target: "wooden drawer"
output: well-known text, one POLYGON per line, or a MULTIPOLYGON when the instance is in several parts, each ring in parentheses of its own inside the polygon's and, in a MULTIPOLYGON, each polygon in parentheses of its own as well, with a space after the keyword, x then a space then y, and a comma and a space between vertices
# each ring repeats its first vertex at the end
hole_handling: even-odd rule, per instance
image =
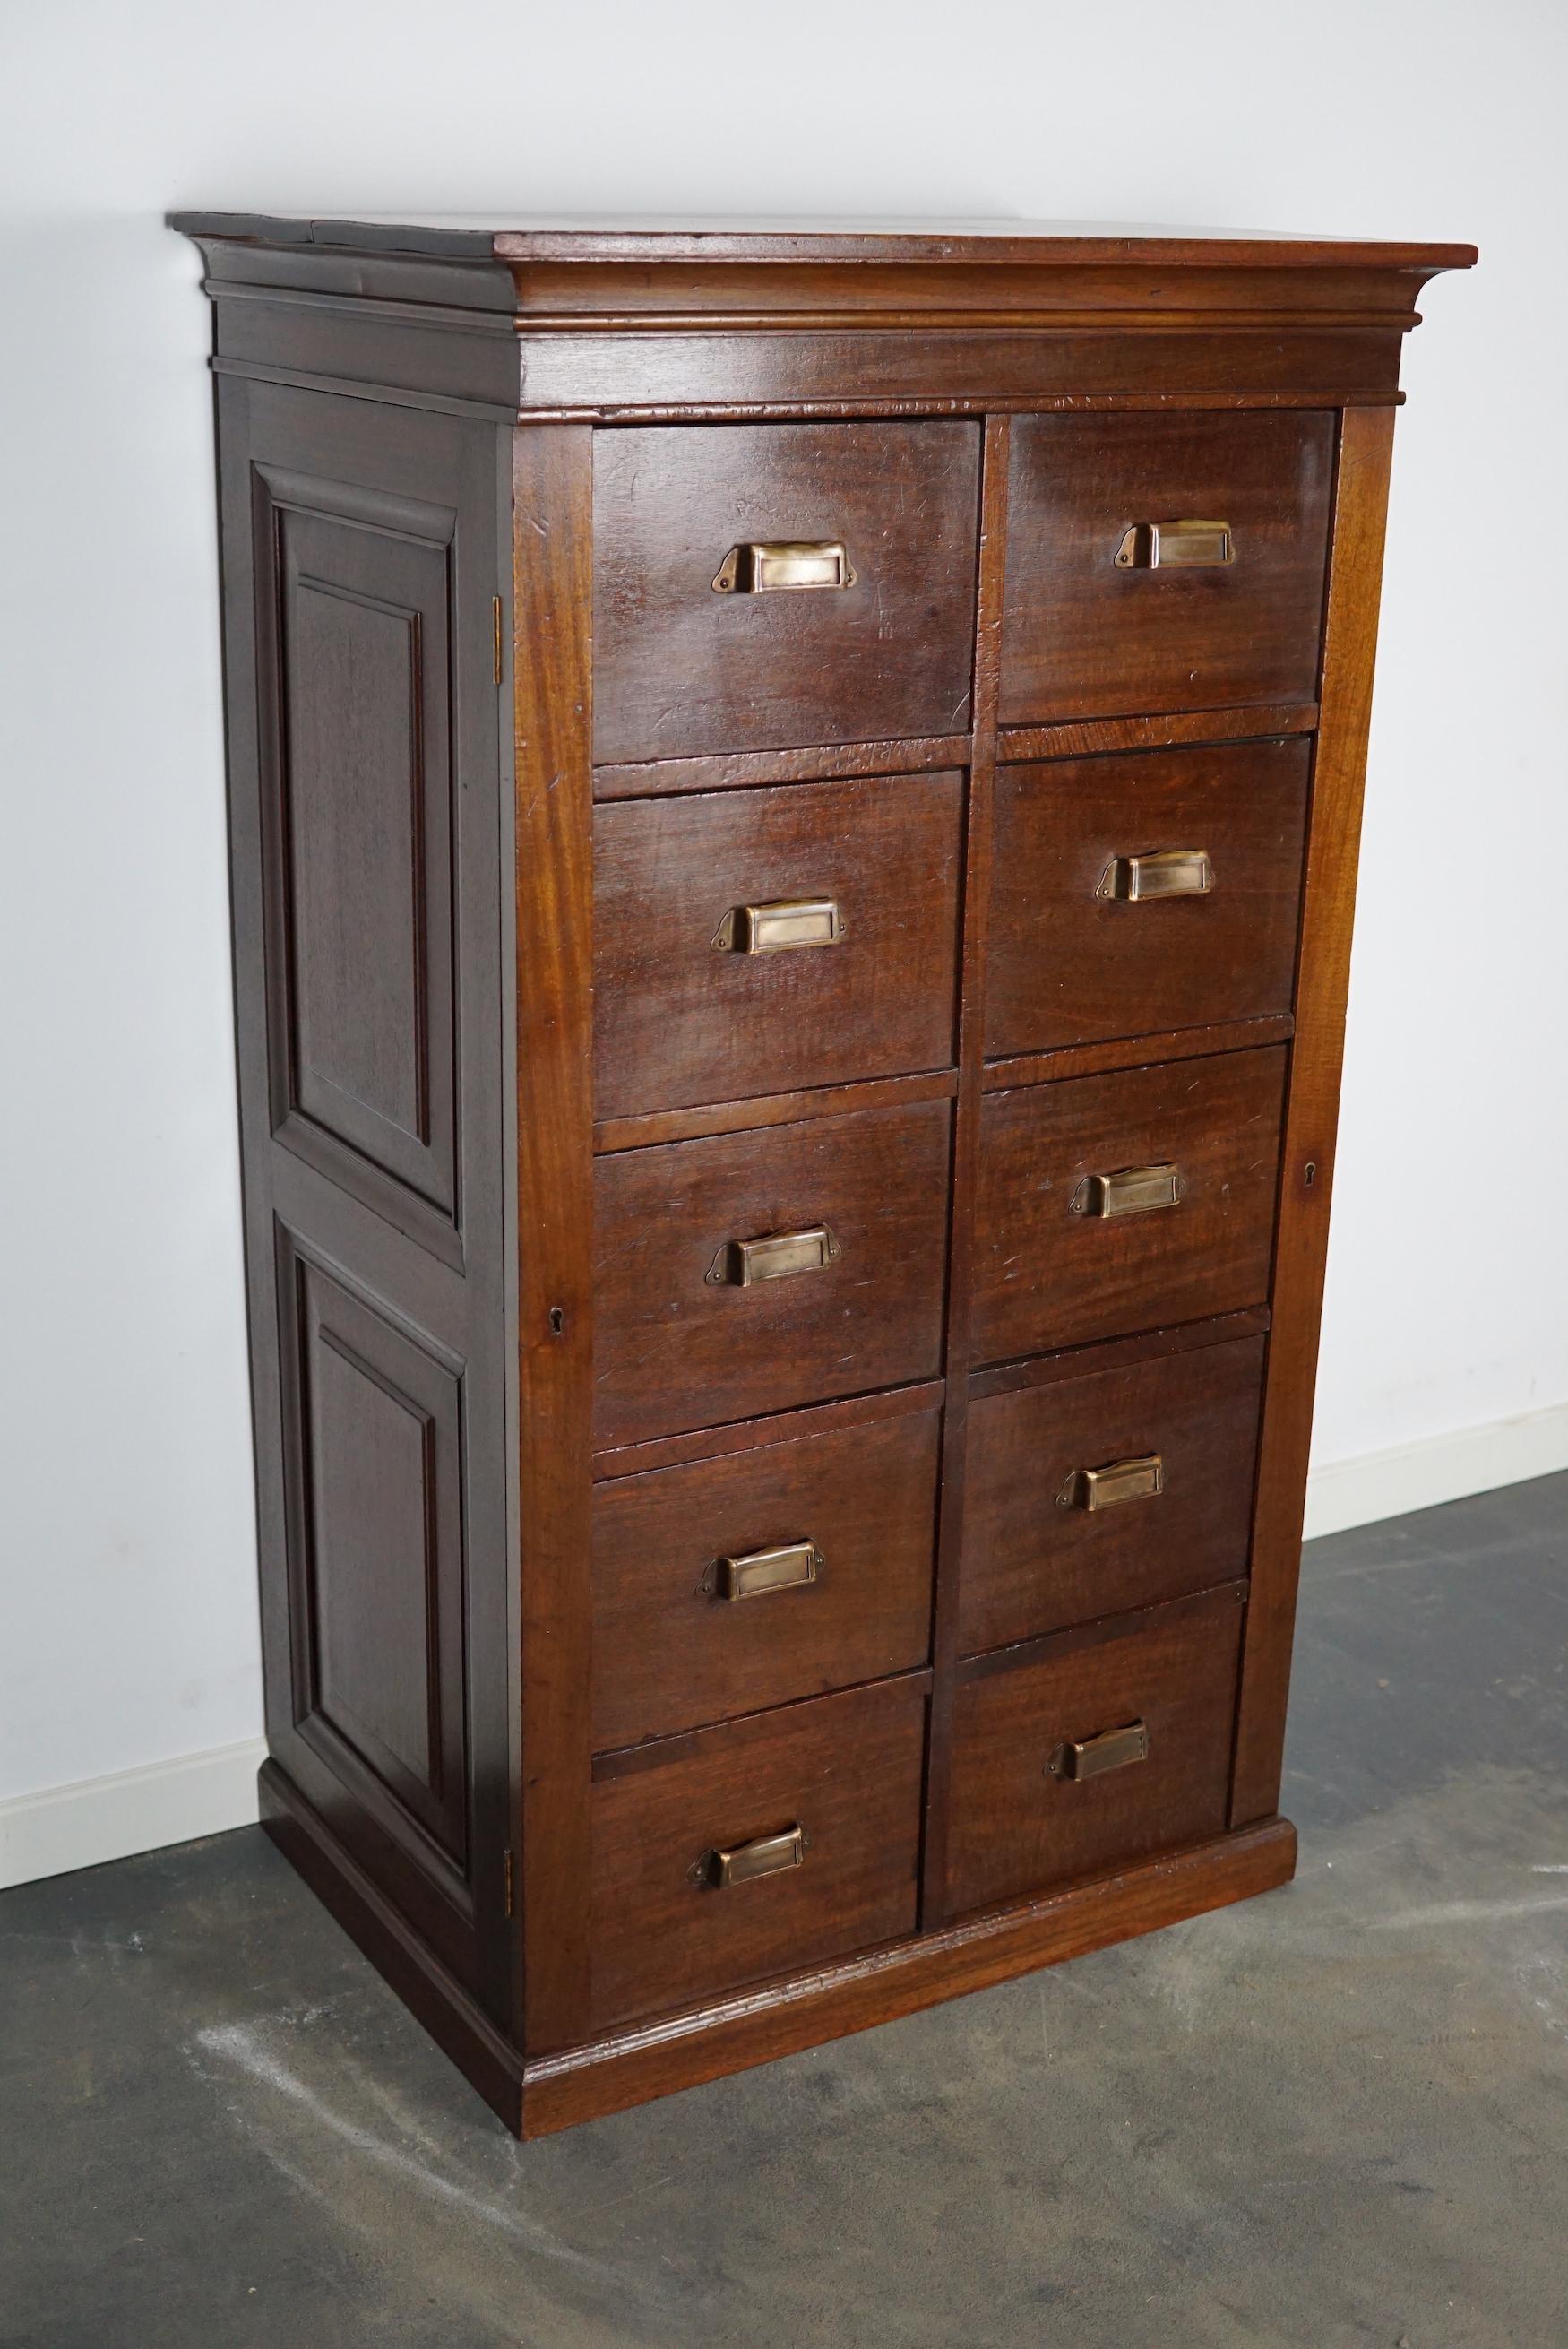
POLYGON ((601 430, 594 438, 593 759, 600 763, 964 731, 968 727, 976 561, 979 427, 967 421, 804 423, 601 430), (853 584, 769 592, 721 591, 714 585, 733 549, 802 543, 842 546, 853 584))
POLYGON ((997 778, 985 1019, 985 1052, 995 1057, 1290 1011, 1292 1007, 1310 759, 1310 745, 1300 739, 1005 768, 997 778))
POLYGON ((1264 1343, 1259 1337, 1233 1340, 1077 1377, 1057 1376, 1057 1364, 1038 1366, 1047 1381, 974 1399, 969 1411, 959 1635, 961 1653, 972 1654, 1171 1599, 1246 1573, 1264 1343))
POLYGON ((920 1667, 928 1660, 940 1413, 932 1410, 607 1482, 596 1487, 593 1505, 593 1734, 596 1749, 623 1746, 920 1667))
POLYGON ((951 1065, 953 1055, 962 786, 950 773, 628 801, 599 807, 594 817, 595 1109, 604 1118, 951 1065))
POLYGON ((934 1376, 941 1368, 951 1104, 936 1102, 616 1154, 595 1162, 595 1445, 606 1448, 934 1376), (766 1255, 753 1260, 749 1284, 738 1284, 740 1248, 775 1235, 824 1232, 828 1262, 776 1278, 766 1255))
POLYGON ((1269 1281, 1285 1058, 1284 1047, 1206 1057, 992 1094, 983 1103, 975 1239, 973 1358, 977 1364, 1210 1316, 1264 1301, 1269 1281), (1098 1176, 1154 1167, 1174 1167, 1178 1203, 1141 1212, 1095 1213, 1098 1176))
POLYGON ((828 1697, 619 1757, 596 1770, 592 1800, 592 2025, 595 2030, 708 2000, 748 1982, 813 1965, 913 1931, 921 1816, 925 1705, 923 1684, 903 1682, 828 1697), (711 1881, 712 1856, 785 1835, 800 1828, 806 1842, 800 1863, 720 1887, 711 1881))
POLYGON ((1013 427, 1000 698, 1001 721, 1013 724, 1315 698, 1335 425, 1327 413, 1264 413, 1019 418, 1013 427), (1148 526, 1196 520, 1229 525, 1232 561, 1191 566, 1180 561, 1183 542, 1164 533, 1159 564, 1147 568, 1148 526), (1129 533, 1139 533, 1125 563, 1118 563, 1129 533))
POLYGON ((1225 1826, 1244 1585, 1067 1634, 1017 1658, 988 1659, 957 1689, 954 1723, 949 1847, 949 1902, 953 1912, 978 1909, 1222 1832, 1225 1826), (1135 1734, 1095 1749, 1093 1742, 1140 1726, 1146 1732, 1141 1760, 1135 1734), (1071 1744, 1088 1744, 1087 1754, 1065 1752, 1071 1744))

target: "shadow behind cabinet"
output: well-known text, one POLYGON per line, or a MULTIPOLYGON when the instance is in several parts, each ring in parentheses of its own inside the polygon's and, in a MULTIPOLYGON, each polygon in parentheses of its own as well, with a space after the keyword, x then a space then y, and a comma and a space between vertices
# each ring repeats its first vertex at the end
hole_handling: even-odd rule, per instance
POLYGON ((1295 1838, 1276 1810, 1327 1214, 1387 478, 1400 342, 1421 283, 1470 249, 1049 233, 472 230, 191 214, 215 313, 239 1050, 270 1749, 263 1808, 278 1842, 513 2130, 542 2133, 1282 1883, 1295 1838))

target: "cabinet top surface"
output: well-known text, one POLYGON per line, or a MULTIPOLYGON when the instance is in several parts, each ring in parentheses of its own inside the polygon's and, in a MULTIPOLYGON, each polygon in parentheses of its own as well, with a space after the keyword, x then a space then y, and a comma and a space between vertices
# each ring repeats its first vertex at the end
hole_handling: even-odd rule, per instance
POLYGON ((607 262, 861 261, 1079 264, 1153 264, 1210 267, 1345 267, 1436 270, 1470 267, 1478 255, 1465 243, 1348 240, 1276 233, 1016 220, 722 219, 545 215, 315 218, 308 215, 190 210, 170 214, 170 226, 198 239, 232 239, 274 246, 307 246, 509 262, 607 262))

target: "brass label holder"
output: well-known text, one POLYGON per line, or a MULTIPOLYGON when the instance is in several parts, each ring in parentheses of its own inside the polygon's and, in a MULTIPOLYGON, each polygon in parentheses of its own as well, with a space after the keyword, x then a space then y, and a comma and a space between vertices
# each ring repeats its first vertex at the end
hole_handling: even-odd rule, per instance
POLYGON ((1084 1741, 1067 1740, 1055 1747, 1044 1764, 1045 1775, 1078 1783, 1148 1759, 1150 1748, 1148 1724, 1138 1720, 1128 1725, 1103 1733, 1084 1741))
POLYGON ((714 950, 748 955, 836 945, 846 935, 846 926, 838 904, 829 897, 775 901, 736 906, 726 913, 710 942, 714 950))
POLYGON ((1211 894, 1213 884, 1212 865, 1206 850, 1171 850, 1116 857, 1107 864, 1095 894, 1103 902, 1136 903, 1211 894))
POLYGON ((1070 1471, 1057 1496, 1057 1506, 1093 1512, 1130 1501, 1160 1495, 1164 1490, 1163 1457, 1159 1453, 1112 1462, 1098 1468, 1078 1468, 1070 1471))
POLYGON ((822 1553, 808 1539, 748 1552, 719 1557, 713 1563, 704 1587, 718 1600, 735 1601, 812 1584, 820 1577, 825 1562, 822 1553))
POLYGON ((798 1823, 782 1831, 728 1848, 714 1847, 701 1857, 688 1872, 693 1882, 717 1889, 728 1889, 802 1866, 810 1841, 803 1827, 798 1823))
POLYGON ((798 1231, 770 1235, 750 1239, 727 1241, 718 1249, 705 1277, 707 1285, 747 1288, 767 1281, 826 1268, 842 1254, 840 1242, 824 1224, 798 1231))
POLYGON ((773 543, 742 543, 731 548, 711 584, 714 592, 723 594, 759 594, 785 591, 848 589, 858 582, 842 542, 777 542, 773 543))
POLYGON ((1086 1175, 1076 1187, 1069 1202, 1070 1213, 1089 1218, 1103 1219, 1167 1209, 1179 1205, 1184 1194, 1184 1178, 1176 1164, 1161 1164, 1086 1175))
POLYGON ((1226 566, 1235 561, 1234 537, 1228 522, 1185 520, 1164 523, 1140 523, 1128 527, 1113 557, 1116 568, 1147 570, 1226 566))

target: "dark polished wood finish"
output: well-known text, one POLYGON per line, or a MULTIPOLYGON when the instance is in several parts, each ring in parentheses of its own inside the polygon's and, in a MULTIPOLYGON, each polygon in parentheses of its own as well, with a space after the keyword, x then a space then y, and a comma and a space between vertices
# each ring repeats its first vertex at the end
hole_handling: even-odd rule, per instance
POLYGON ((986 1097, 982 1115, 981 1170, 973 1235, 975 1292, 970 1357, 976 1364, 1239 1309, 1267 1299, 1286 1053, 1275 1048, 1079 1078, 986 1097), (1176 1205, 1105 1217, 1076 1209, 1084 1185, 1101 1173, 1173 1164, 1182 1192, 1176 1205))
POLYGON ((792 425, 612 432, 598 436, 594 465, 594 757, 600 763, 942 732, 965 727, 969 714, 979 435, 973 423, 792 425), (841 542, 853 584, 824 592, 717 593, 713 582, 734 545, 752 542, 841 542))
POLYGON ((1133 1610, 1245 1574, 1264 1345, 1261 1335, 1119 1367, 1093 1368, 1091 1351, 1078 1376, 971 1400, 959 1645, 968 1656, 1110 1614, 1133 1610), (1074 1481, 1084 1472, 1138 1459, 1158 1461, 1159 1490, 1087 1509, 1074 1481))
POLYGON ((995 1058, 1289 1013, 1292 1002, 1311 750, 1304 740, 1008 767, 998 780, 986 996, 986 1056, 995 1058), (1128 900, 1115 896, 1117 867, 1130 858, 1171 851, 1199 852, 1207 862, 1206 887, 1191 895, 1128 900))
POLYGON ((262 1793, 268 1830, 512 2129, 532 2136, 1283 1883, 1295 1837, 1275 1816, 1325 1249, 1392 410, 1419 287, 1470 248, 1009 228, 360 223, 191 213, 215 313, 239 1054, 269 1744, 262 1793), (1129 903, 1116 859, 1202 851, 1210 887, 1129 903), (1224 523, 1232 561, 1145 567, 1150 524, 1224 523), (738 908, 820 905, 786 946, 774 914, 735 952, 738 908), (786 589, 750 545, 823 551, 786 589), (1130 1168, 1179 1169, 1119 1216, 1130 1168))
POLYGON ((593 1731, 599 1749, 626 1745, 924 1666, 928 1657, 941 1414, 926 1412, 768 1444, 598 1484, 594 1499, 593 1731), (810 1579, 738 1597, 727 1596, 715 1563, 802 1542, 817 1551, 810 1579))
POLYGON ((950 1898, 954 1914, 978 1909, 1221 1832, 1226 1820, 1234 1691, 1244 1588, 1234 1584, 1202 1597, 1176 1600, 1145 1615, 1093 1624, 995 1660, 998 1669, 971 1668, 958 1692, 954 1738, 950 1898), (1137 1725, 1146 1733, 1147 1754, 1079 1780, 1050 1764, 1066 1741, 1089 1742, 1137 1725))
POLYGON ((954 1058, 962 779, 950 773, 807 784, 600 806, 594 818, 595 1112, 601 1120, 949 1066, 954 1058), (754 953, 714 948, 721 923, 739 906, 803 900, 830 902, 842 934, 835 941, 754 953))

